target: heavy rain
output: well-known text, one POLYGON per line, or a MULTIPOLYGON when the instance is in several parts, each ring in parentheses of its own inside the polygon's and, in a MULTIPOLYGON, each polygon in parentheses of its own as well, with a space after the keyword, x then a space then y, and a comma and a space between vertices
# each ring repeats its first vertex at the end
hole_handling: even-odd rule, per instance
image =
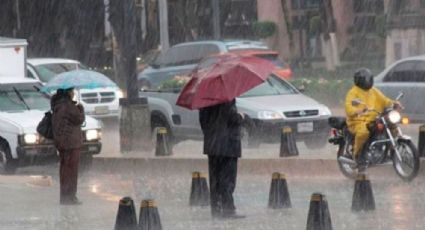
POLYGON ((425 0, 89 0, 0 0, 0 229, 100 229, 178 230, 259 229, 355 230, 360 229, 411 230, 424 228, 425 196, 424 170, 420 163, 425 154, 425 22, 425 0))

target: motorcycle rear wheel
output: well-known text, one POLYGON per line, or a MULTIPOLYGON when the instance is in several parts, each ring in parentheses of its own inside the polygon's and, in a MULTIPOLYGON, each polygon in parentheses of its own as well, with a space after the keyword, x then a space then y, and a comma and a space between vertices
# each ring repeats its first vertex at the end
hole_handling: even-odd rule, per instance
POLYGON ((392 155, 393 159, 393 166, 398 176, 405 181, 411 181, 418 175, 420 165, 419 154, 414 144, 409 140, 403 140, 398 143, 397 147, 402 159, 400 162, 394 151, 392 155))

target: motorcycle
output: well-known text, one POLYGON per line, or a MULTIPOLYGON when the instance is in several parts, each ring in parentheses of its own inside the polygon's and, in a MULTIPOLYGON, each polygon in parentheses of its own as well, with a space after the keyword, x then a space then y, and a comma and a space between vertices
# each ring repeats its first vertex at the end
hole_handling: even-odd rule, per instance
MULTIPOLYGON (((329 124, 332 128, 333 135, 329 140, 330 143, 338 146, 337 159, 341 172, 348 178, 356 178, 357 174, 372 166, 384 164, 391 161, 396 172, 404 181, 411 181, 417 176, 420 165, 419 154, 410 137, 403 134, 400 127, 398 125, 401 121, 401 113, 394 108, 387 108, 381 113, 373 109, 366 108, 364 112, 367 113, 371 112, 376 113, 376 120, 367 126, 371 134, 368 140, 363 146, 360 158, 364 161, 363 164, 359 164, 354 160, 353 151, 353 147, 354 135, 350 133, 347 126, 345 117, 332 117, 328 119, 329 124)), ((358 100, 352 100, 353 107, 364 103, 358 100)), ((397 96, 397 101, 403 97, 403 92, 397 96)))

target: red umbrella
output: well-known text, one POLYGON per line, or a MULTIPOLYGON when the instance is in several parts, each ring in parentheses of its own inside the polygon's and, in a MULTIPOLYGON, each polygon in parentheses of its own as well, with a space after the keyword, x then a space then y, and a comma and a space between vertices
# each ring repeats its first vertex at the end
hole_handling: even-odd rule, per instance
POLYGON ((176 103, 177 105, 191 109, 197 109, 214 105, 230 101, 265 81, 269 75, 274 70, 275 65, 269 61, 256 57, 231 54, 227 54, 210 57, 201 62, 195 70, 191 73, 191 79, 182 90, 176 103))

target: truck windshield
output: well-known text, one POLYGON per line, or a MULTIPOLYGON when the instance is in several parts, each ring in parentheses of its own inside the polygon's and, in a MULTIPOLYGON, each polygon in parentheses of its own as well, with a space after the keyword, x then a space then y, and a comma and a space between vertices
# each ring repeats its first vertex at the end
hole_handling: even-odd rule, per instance
POLYGON ((35 69, 39 77, 39 80, 45 83, 52 79, 53 78, 57 75, 61 73, 75 70, 80 69, 87 69, 86 67, 80 64, 76 63, 55 63, 53 64, 47 64, 35 66, 35 69))
POLYGON ((266 96, 279 95, 296 94, 297 92, 294 88, 284 81, 273 75, 269 76, 266 81, 250 90, 240 96, 241 97, 249 97, 266 96))
POLYGON ((50 105, 49 100, 45 95, 37 91, 36 89, 32 90, 24 89, 26 90, 18 90, 23 99, 25 103, 21 100, 16 92, 13 89, 5 91, 4 90, 0 91, 0 111, 5 112, 11 112, 27 110, 26 104, 30 110, 37 110, 46 111, 50 109, 50 105))

